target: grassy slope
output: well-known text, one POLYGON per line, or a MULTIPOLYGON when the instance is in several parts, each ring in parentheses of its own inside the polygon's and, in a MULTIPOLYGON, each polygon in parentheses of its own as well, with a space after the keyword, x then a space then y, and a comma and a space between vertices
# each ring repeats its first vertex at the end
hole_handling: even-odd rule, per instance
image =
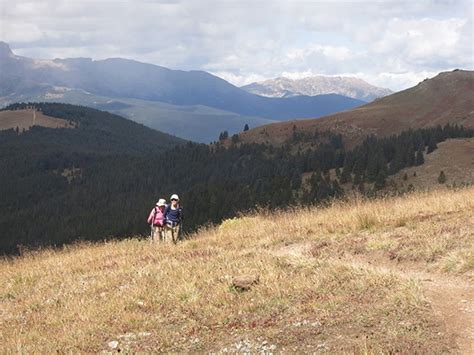
POLYGON ((14 128, 18 127, 20 131, 23 129, 28 130, 34 125, 51 128, 73 128, 73 125, 69 124, 69 122, 63 119, 61 119, 44 115, 40 112, 30 109, 24 109, 26 110, 6 111, 0 111, 0 130, 16 129, 14 128))
MULTIPOLYGON (((395 183, 398 190, 406 190, 410 183, 416 189, 427 189, 435 186, 439 186, 438 179, 441 170, 445 172, 447 179, 445 184, 459 186, 465 184, 474 184, 474 138, 468 138, 464 139, 449 139, 439 144, 437 149, 432 153, 424 155, 425 163, 420 166, 407 168, 403 169, 398 173, 388 179, 395 183), (407 180, 402 179, 406 173, 407 180)), ((387 185, 392 188, 390 181, 387 185)))
MULTIPOLYGON (((405 168, 396 174, 388 177, 386 187, 379 192, 379 194, 395 194, 408 191, 412 188, 416 190, 427 190, 435 188, 474 185, 474 138, 464 138, 462 139, 449 139, 438 144, 438 148, 430 154, 424 153, 424 158, 425 162, 422 165, 405 168), (445 172, 447 178, 446 183, 442 185, 437 181, 441 170, 445 172), (406 173, 407 179, 403 180, 406 173)), ((302 175, 304 188, 309 189, 309 180, 312 174, 310 171, 302 175)), ((347 193, 352 194, 353 186, 351 181, 341 186, 347 193)), ((333 168, 330 172, 331 179, 336 179, 336 173, 333 168)), ((371 189, 374 184, 366 184, 366 189, 371 189)))
POLYGON ((46 251, 28 254, 18 260, 2 260, 0 270, 0 343, 3 351, 99 351, 108 349, 108 342, 116 340, 120 350, 196 351, 259 350, 279 351, 420 352, 440 353, 455 350, 449 321, 434 309, 437 300, 431 300, 422 280, 407 270, 428 273, 431 280, 446 280, 462 286, 473 279, 474 259, 473 233, 474 227, 474 187, 456 191, 448 190, 414 194, 388 200, 341 202, 324 209, 304 209, 296 212, 262 213, 223 222, 221 226, 200 231, 191 239, 176 246, 154 245, 135 239, 104 244, 71 246, 59 251, 46 251), (261 282, 248 291, 240 294, 231 287, 231 277, 245 273, 258 273, 261 282))

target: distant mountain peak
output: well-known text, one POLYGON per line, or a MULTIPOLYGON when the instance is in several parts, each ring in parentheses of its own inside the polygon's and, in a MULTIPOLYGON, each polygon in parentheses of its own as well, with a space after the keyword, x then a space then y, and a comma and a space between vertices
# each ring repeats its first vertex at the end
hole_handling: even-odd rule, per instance
POLYGON ((335 76, 324 76, 320 75, 298 79, 292 79, 284 77, 280 77, 250 84, 242 87, 244 90, 257 95, 269 97, 289 97, 303 95, 310 96, 314 96, 333 93, 365 101, 370 101, 391 94, 391 90, 372 85, 361 79, 355 77, 335 76))
POLYGON ((0 57, 10 57, 14 56, 14 54, 11 49, 8 43, 1 41, 0 42, 0 57))

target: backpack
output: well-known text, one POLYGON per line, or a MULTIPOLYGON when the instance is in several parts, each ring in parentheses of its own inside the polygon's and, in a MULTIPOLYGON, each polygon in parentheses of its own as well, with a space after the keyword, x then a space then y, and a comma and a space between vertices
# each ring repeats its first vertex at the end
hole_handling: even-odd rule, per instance
MULTIPOLYGON (((181 223, 183 218, 183 209, 180 204, 177 210, 178 212, 178 223, 181 223)), ((166 222, 167 220, 167 218, 166 218, 168 214, 171 210, 171 204, 168 204, 166 208, 164 214, 164 218, 166 222)))

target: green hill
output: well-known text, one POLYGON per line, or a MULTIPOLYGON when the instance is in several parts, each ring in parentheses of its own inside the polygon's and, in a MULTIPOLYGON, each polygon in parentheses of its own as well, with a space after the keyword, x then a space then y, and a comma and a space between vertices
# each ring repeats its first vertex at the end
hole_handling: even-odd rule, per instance
MULTIPOLYGON (((87 107, 58 103, 36 103, 32 104, 21 103, 8 106, 1 111, 20 110, 32 106, 45 115, 66 120, 74 123, 77 129, 45 129, 41 127, 35 127, 31 133, 21 136, 17 139, 9 140, 9 144, 15 145, 36 144, 50 145, 52 147, 63 145, 62 149, 76 152, 91 152, 97 154, 118 154, 122 153, 131 154, 157 153, 173 147, 179 144, 183 144, 185 140, 151 129, 119 116, 87 107)), ((8 132, 4 132, 3 136, 8 138, 8 132)))

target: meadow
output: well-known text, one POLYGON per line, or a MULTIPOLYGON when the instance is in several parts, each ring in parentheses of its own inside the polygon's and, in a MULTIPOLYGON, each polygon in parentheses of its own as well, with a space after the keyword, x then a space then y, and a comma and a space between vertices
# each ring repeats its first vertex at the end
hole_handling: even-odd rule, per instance
POLYGON ((474 277, 474 188, 411 193, 403 196, 368 200, 356 198, 322 207, 294 208, 273 212, 263 210, 224 221, 221 225, 204 228, 177 245, 155 244, 139 238, 91 244, 81 243, 60 248, 26 252, 20 257, 0 260, 0 352, 151 352, 270 352, 427 353, 465 353, 472 349, 474 277), (234 286, 233 279, 243 275, 255 275, 258 280, 245 292, 234 286))

